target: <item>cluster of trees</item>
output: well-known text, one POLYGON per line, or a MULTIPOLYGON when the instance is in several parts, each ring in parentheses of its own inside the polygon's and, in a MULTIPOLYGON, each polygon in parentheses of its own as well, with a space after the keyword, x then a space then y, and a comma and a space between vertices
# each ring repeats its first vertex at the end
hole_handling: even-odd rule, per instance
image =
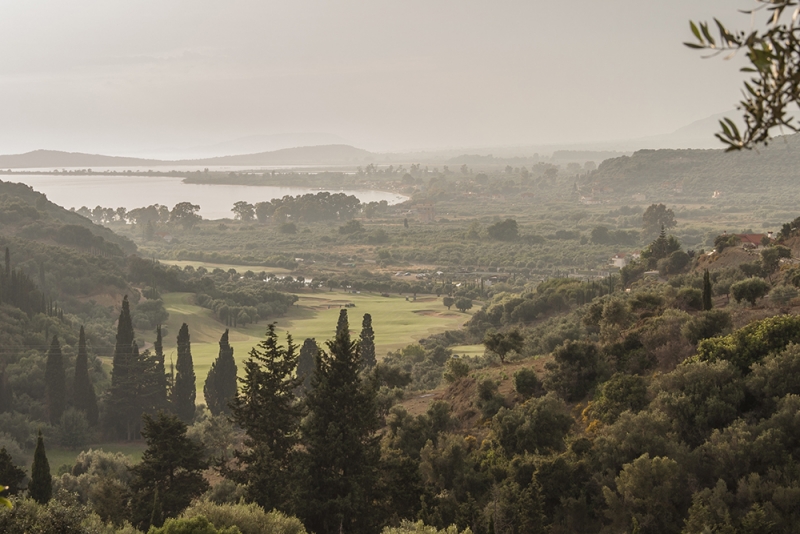
MULTIPOLYGON (((280 199, 257 203, 253 206, 239 206, 238 210, 251 219, 253 215, 261 222, 266 222, 270 219, 278 221, 285 221, 288 217, 293 220, 309 222, 333 220, 350 220, 361 211, 361 203, 357 197, 340 193, 319 192, 315 194, 310 193, 293 197, 288 195, 280 199)), ((240 219, 240 214, 235 212, 240 219)))

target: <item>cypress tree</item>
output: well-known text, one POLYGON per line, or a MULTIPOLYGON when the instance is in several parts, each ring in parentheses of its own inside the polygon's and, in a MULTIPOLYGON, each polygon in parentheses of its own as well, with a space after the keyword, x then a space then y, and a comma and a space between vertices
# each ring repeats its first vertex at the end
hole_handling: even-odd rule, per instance
POLYGON ((8 487, 8 493, 15 496, 22 488, 22 484, 26 476, 25 471, 13 463, 13 460, 4 447, 0 451, 0 481, 8 487))
POLYGON ((45 504, 51 499, 52 495, 52 476, 51 478, 49 463, 47 459, 42 435, 40 430, 39 432, 31 471, 31 477, 28 488, 30 497, 40 504, 45 504))
POLYGON ((129 440, 134 439, 135 435, 134 428, 138 422, 139 414, 134 417, 136 390, 136 374, 134 368, 134 333, 130 313, 128 298, 124 296, 117 327, 116 341, 112 364, 112 376, 108 409, 108 426, 114 428, 129 440))
POLYGON ((229 332, 226 328, 219 341, 219 353, 217 358, 211 365, 204 387, 204 395, 207 406, 213 415, 230 414, 229 402, 237 395, 237 368, 233 354, 233 349, 229 343, 229 332))
POLYGON ((372 326, 372 322, 371 315, 367 313, 363 317, 362 328, 360 336, 361 366, 362 369, 369 369, 374 368, 377 363, 374 339, 374 332, 372 326))
POLYGON ((81 411, 86 415, 87 421, 91 426, 96 426, 98 419, 98 409, 95 391, 90 378, 88 367, 88 355, 87 351, 84 327, 81 325, 79 335, 79 343, 75 366, 74 391, 74 402, 75 408, 81 411))
POLYGON ((298 404, 294 393, 302 380, 295 375, 298 355, 290 335, 285 346, 279 345, 274 323, 269 325, 265 339, 252 349, 244 365, 245 371, 241 389, 231 403, 232 420, 246 432, 245 449, 234 454, 239 470, 226 472, 228 477, 246 486, 247 497, 266 509, 279 508, 285 509, 291 494, 291 484, 298 479, 292 475, 292 470, 296 465, 291 456, 297 441, 297 429, 303 408, 298 404))
POLYGON ((712 287, 710 279, 710 274, 707 268, 704 273, 703 281, 702 300, 703 306, 703 310, 706 311, 711 310, 713 305, 712 300, 712 287))
POLYGON ((45 372, 46 402, 50 424, 57 424, 65 408, 66 396, 66 390, 65 375, 62 352, 57 336, 54 334, 47 356, 45 372))
POLYGON ((309 413, 302 423, 302 443, 305 452, 306 498, 300 503, 307 528, 319 534, 374 532, 378 530, 374 520, 376 505, 374 500, 380 451, 377 433, 380 426, 375 389, 369 384, 363 383, 359 375, 360 355, 358 344, 350 339, 346 309, 341 311, 334 340, 327 342, 328 352, 322 351, 317 356, 310 390, 305 398, 309 413))
POLYGON ((156 409, 168 409, 168 385, 163 348, 162 332, 161 325, 157 325, 156 338, 154 345, 154 367, 153 371, 154 405, 156 409))
POLYGON ((187 323, 183 323, 177 337, 177 356, 175 381, 172 392, 172 403, 175 414, 183 421, 188 424, 193 420, 195 414, 196 390, 196 381, 191 352, 189 331, 187 323))
POLYGON ((302 381, 295 392, 297 396, 304 396, 307 390, 310 386, 311 378, 314 372, 315 366, 315 359, 319 351, 319 348, 314 338, 306 338, 300 350, 296 373, 297 378, 302 381))

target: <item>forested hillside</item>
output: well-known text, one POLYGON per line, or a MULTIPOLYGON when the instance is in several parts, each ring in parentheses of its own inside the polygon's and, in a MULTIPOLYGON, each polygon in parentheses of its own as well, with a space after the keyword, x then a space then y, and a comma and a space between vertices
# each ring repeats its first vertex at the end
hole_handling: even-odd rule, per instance
POLYGON ((639 150, 631 156, 624 156, 603 161, 596 170, 585 177, 585 183, 599 185, 612 189, 617 194, 651 193, 679 190, 682 195, 699 195, 704 199, 710 199, 715 190, 742 195, 765 194, 775 194, 783 190, 792 190, 796 185, 800 170, 800 135, 790 135, 777 138, 768 146, 752 151, 726 153, 722 150, 639 150))

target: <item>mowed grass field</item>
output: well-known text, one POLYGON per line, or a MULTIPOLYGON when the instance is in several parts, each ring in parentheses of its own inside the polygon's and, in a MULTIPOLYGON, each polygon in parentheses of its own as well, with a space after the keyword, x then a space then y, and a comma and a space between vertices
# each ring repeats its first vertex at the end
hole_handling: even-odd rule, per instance
MULTIPOLYGON (((275 320, 283 341, 288 331, 297 345, 301 346, 305 338, 315 338, 320 346, 334 335, 340 309, 348 302, 356 305, 348 310, 351 332, 354 338, 359 335, 364 314, 370 312, 375 333, 376 351, 379 359, 389 351, 396 350, 432 334, 458 328, 469 319, 470 314, 446 309, 439 298, 432 296, 418 297, 416 301, 400 296, 384 296, 368 293, 355 294, 338 291, 322 291, 315 293, 298 293, 299 300, 286 316, 275 320)), ((203 403, 203 386, 209 369, 219 350, 219 339, 226 327, 214 317, 212 311, 193 304, 193 293, 168 293, 161 296, 170 315, 166 325, 167 333, 164 338, 164 348, 167 365, 176 358, 176 337, 181 324, 186 322, 189 326, 194 367, 197 380, 197 402, 203 403)), ((244 327, 230 328, 229 337, 239 369, 250 350, 263 338, 268 320, 244 327)))

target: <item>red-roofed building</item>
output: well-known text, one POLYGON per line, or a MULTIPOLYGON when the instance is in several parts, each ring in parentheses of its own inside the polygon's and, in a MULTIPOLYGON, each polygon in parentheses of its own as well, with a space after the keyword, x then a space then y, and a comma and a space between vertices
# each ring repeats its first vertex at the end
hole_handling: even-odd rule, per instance
POLYGON ((765 238, 770 239, 772 238, 766 234, 734 234, 738 237, 743 248, 753 249, 757 249, 763 246, 762 242, 765 238))

